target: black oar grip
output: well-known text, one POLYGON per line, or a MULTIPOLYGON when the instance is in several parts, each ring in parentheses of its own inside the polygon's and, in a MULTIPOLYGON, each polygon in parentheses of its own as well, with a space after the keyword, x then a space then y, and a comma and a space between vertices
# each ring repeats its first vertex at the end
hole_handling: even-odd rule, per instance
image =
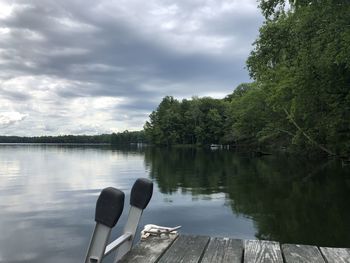
POLYGON ((125 196, 123 192, 117 189, 112 187, 107 188, 103 189, 97 201, 96 206, 95 217, 95 221, 111 228, 115 226, 121 215, 124 207, 124 200, 125 196))
POLYGON ((130 201, 130 205, 142 209, 142 210, 146 208, 152 196, 153 192, 153 183, 151 180, 144 178, 141 178, 137 179, 132 188, 131 192, 130 201))

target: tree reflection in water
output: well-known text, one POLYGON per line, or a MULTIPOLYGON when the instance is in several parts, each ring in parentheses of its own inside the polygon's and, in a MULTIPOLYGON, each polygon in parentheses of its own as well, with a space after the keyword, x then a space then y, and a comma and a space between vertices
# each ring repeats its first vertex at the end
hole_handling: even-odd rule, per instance
POLYGON ((161 192, 169 194, 179 190, 190 193, 194 196, 205 195, 208 199, 212 193, 224 193, 234 213, 250 217, 255 222, 257 230, 256 237, 260 239, 276 240, 285 243, 315 244, 317 245, 350 247, 350 186, 349 167, 343 167, 336 161, 315 161, 303 160, 284 155, 278 156, 254 157, 235 153, 231 151, 215 151, 192 148, 173 148, 169 149, 153 148, 146 148, 145 153, 145 162, 150 171, 150 177, 156 180, 161 192))

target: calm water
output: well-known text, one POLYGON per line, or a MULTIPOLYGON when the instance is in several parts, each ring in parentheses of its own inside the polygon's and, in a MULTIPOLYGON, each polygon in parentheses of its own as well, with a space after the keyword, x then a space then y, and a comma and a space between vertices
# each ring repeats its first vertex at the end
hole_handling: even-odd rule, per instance
MULTIPOLYGON (((0 145, 0 262, 81 262, 84 257, 94 225, 94 208, 97 197, 101 189, 108 186, 113 186, 124 191, 128 200, 131 186, 138 177, 151 178, 155 184, 154 194, 150 204, 143 216, 141 225, 149 223, 169 226, 182 225, 181 233, 190 233, 217 236, 227 236, 245 239, 269 239, 284 242, 346 247, 350 247, 350 166, 343 167, 337 161, 307 162, 285 156, 270 156, 259 158, 237 154, 229 151, 216 151, 192 149, 174 149, 170 150, 150 148, 136 149, 111 149, 107 147, 29 146, 16 146, 0 145)), ((128 207, 126 206, 122 217, 113 233, 113 238, 120 234, 120 227, 125 221, 128 207)))

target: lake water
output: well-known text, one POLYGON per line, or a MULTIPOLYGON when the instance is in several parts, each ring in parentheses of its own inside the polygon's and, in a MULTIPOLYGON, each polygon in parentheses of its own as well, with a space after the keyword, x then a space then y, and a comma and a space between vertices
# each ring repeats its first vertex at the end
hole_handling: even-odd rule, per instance
MULTIPOLYGON (((113 186, 124 191, 128 200, 131 186, 138 177, 149 177, 155 184, 153 197, 141 220, 141 226, 151 223, 168 226, 182 225, 180 232, 216 236, 226 236, 244 239, 266 239, 289 243, 313 244, 327 246, 350 247, 350 166, 343 167, 338 161, 305 161, 283 155, 277 156, 254 157, 225 150, 177 149, 139 148, 115 149, 105 146, 96 147, 90 146, 0 145, 0 262, 82 262, 94 227, 94 212, 96 200, 102 188, 113 186)), ((113 231, 113 237, 119 235, 126 218, 128 207, 127 200, 123 215, 113 231)))

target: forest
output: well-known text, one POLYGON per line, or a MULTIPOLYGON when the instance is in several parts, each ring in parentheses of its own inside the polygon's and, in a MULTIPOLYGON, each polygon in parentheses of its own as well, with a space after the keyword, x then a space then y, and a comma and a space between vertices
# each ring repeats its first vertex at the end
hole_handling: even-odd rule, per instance
POLYGON ((64 143, 69 144, 110 144, 115 145, 135 143, 146 143, 145 133, 142 131, 129 131, 125 130, 127 131, 117 133, 96 135, 72 135, 50 136, 22 137, 18 136, 0 136, 0 143, 51 143, 60 144, 64 143))
POLYGON ((215 99, 207 97, 178 100, 170 96, 164 98, 145 124, 144 128, 148 141, 158 145, 189 144, 220 144, 247 145, 255 147, 269 147, 303 153, 323 153, 327 155, 350 156, 350 2, 346 0, 298 0, 294 1, 278 0, 260 1, 260 8, 266 20, 259 31, 259 35, 246 62, 252 82, 240 84, 233 92, 222 99, 215 99))

